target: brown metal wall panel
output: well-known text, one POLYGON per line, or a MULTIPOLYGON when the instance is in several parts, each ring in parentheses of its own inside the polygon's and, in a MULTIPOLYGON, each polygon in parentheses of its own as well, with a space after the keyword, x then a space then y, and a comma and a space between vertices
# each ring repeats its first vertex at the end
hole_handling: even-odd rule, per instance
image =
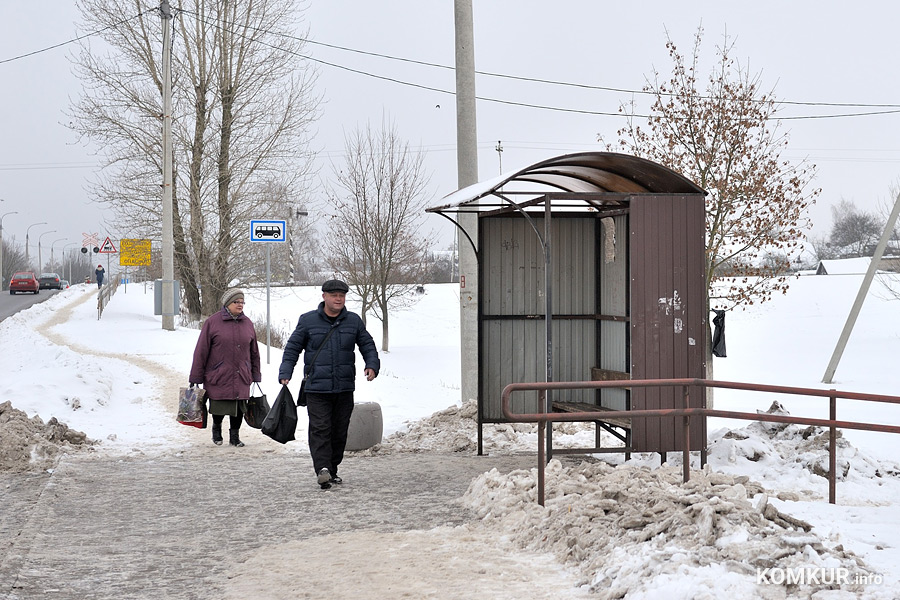
MULTIPOLYGON (((630 203, 631 235, 632 376, 636 379, 703 377, 703 358, 705 322, 705 290, 702 280, 704 248, 703 196, 659 196, 633 196, 630 203)), ((682 431, 680 422, 676 424, 670 419, 637 419, 633 426, 633 443, 636 451, 668 452, 680 450, 682 431)), ((680 407, 682 403, 682 390, 670 388, 641 388, 632 391, 632 408, 637 410, 680 407)), ((694 419, 691 430, 692 449, 705 447, 705 431, 701 419, 694 419)), ((702 406, 702 399, 696 394, 691 394, 692 406, 702 406)))

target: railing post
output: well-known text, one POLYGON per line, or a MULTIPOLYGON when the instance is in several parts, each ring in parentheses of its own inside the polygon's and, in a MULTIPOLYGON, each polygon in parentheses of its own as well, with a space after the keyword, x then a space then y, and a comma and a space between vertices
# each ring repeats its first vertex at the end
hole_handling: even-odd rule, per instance
MULTIPOLYGON (((829 503, 836 504, 836 426, 832 423, 829 429, 829 503)), ((830 398, 830 412, 829 417, 832 422, 836 421, 836 398, 833 394, 830 398)), ((834 392, 836 390, 832 389, 830 391, 834 392)))
MULTIPOLYGON (((683 454, 683 482, 686 483, 690 480, 690 415, 683 415, 683 441, 684 445, 683 454)), ((683 388, 683 408, 686 409, 689 407, 689 388, 685 385, 683 388)))

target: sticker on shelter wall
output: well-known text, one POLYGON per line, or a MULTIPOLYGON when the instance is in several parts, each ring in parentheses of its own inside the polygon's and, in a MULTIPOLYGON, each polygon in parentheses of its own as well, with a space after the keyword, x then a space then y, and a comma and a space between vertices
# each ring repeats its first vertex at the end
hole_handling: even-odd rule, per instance
POLYGON ((695 338, 689 337, 688 340, 689 345, 692 346, 696 346, 696 342, 695 338))
POLYGON ((678 291, 675 290, 672 298, 659 298, 658 303, 661 310, 664 310, 666 315, 673 314, 682 310, 682 303, 678 291))
POLYGON ((615 261, 616 255, 616 237, 615 222, 613 218, 607 217, 601 219, 604 237, 604 263, 611 263, 615 261))
POLYGON ((683 323, 682 319, 678 318, 674 318, 674 331, 676 334, 680 334, 682 332, 683 328, 683 323))

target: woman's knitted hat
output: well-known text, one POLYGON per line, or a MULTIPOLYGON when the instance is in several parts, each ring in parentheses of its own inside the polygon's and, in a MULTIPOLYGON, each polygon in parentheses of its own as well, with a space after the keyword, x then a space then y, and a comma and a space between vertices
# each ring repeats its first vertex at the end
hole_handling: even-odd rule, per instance
POLYGON ((226 308, 229 304, 238 299, 244 299, 244 293, 242 289, 238 288, 233 288, 228 290, 223 294, 222 299, 222 306, 226 308))

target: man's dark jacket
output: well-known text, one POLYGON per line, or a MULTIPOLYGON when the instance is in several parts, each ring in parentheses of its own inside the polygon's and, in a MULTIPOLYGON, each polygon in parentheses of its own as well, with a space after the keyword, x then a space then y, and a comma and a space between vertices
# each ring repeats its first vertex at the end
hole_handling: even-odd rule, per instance
POLYGON ((359 347, 360 352, 364 359, 366 369, 372 368, 378 375, 380 364, 376 344, 358 315, 343 308, 333 322, 325 315, 323 301, 317 309, 301 315, 294 331, 286 344, 277 379, 291 379, 301 351, 304 351, 304 363, 308 376, 304 391, 310 393, 330 393, 351 392, 355 390, 355 346, 359 347), (331 328, 335 329, 320 352, 316 354, 331 328))

